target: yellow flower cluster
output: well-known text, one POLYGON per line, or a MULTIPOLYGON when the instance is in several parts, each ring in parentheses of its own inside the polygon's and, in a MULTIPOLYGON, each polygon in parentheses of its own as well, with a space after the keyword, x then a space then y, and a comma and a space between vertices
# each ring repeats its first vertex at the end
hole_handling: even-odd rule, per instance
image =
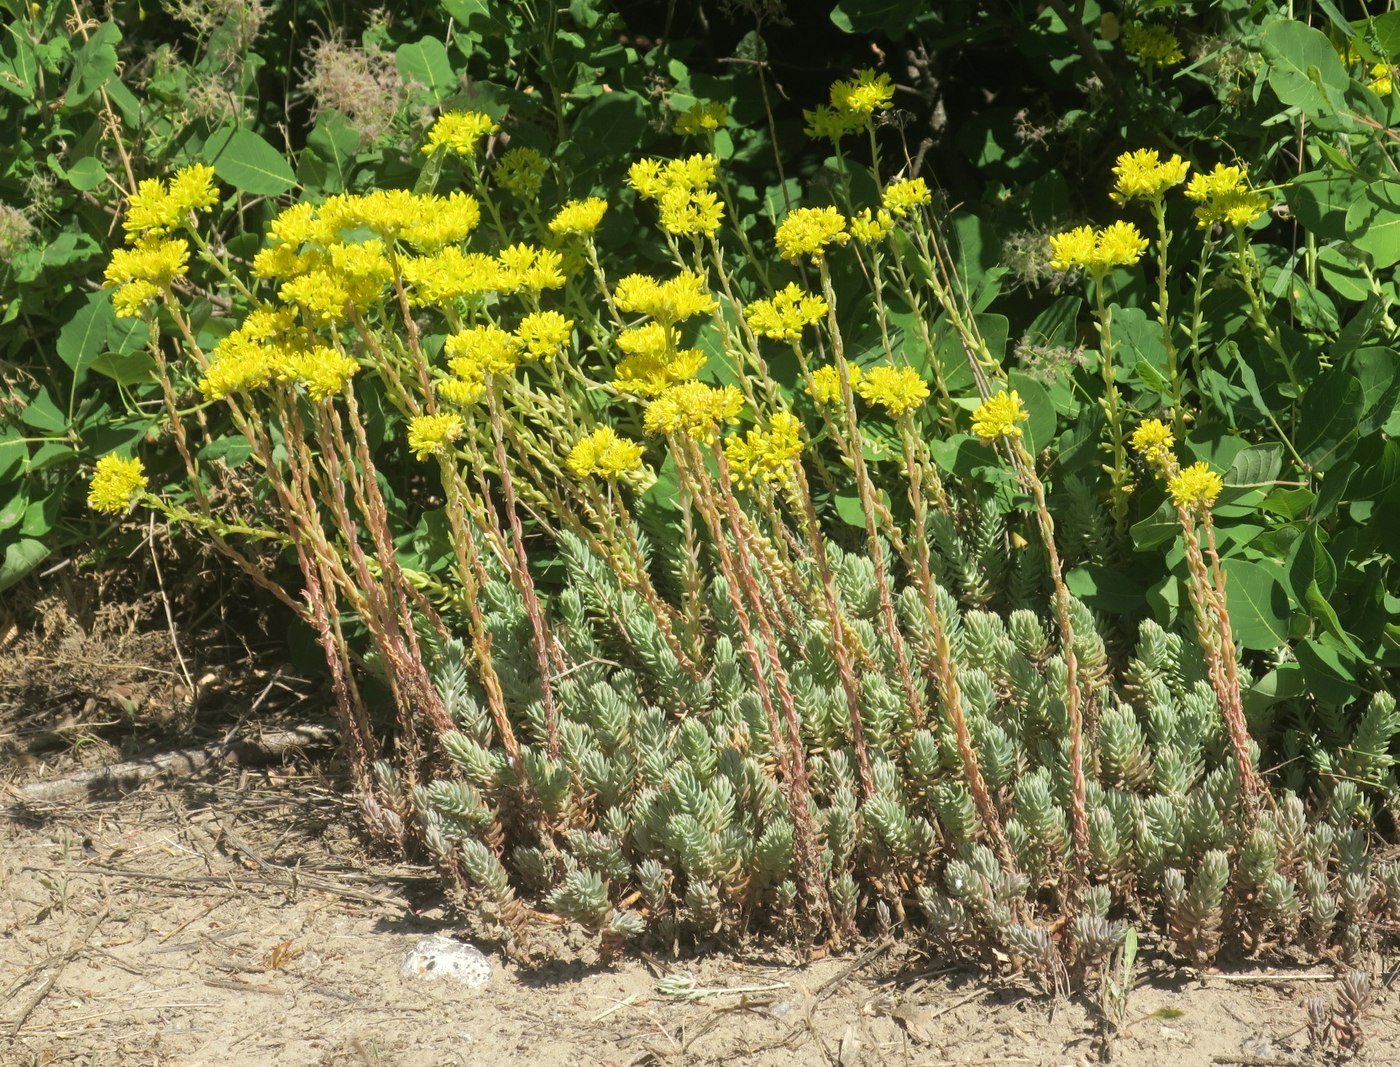
POLYGON ((1168 492, 1173 502, 1177 507, 1189 510, 1204 508, 1209 509, 1215 502, 1224 488, 1223 477, 1211 470, 1206 462, 1198 462, 1180 471, 1168 479, 1168 492))
POLYGON ((849 218, 849 232, 854 239, 863 244, 874 244, 884 239, 895 225, 895 218, 889 211, 882 208, 874 212, 866 207, 849 218))
POLYGON ((1221 222, 1237 229, 1248 225, 1264 214, 1269 208, 1269 198, 1252 190, 1249 185, 1245 167, 1217 164, 1211 173, 1199 173, 1192 177, 1185 191, 1187 197, 1201 204, 1195 211, 1198 226, 1203 229, 1221 222))
POLYGON ((892 182, 887 186, 883 198, 883 205, 891 214, 899 218, 903 218, 916 209, 931 203, 931 194, 924 179, 918 177, 892 182))
POLYGON ((466 253, 453 244, 430 255, 400 258, 399 263, 401 275, 409 290, 409 302, 415 306, 433 306, 464 298, 470 299, 502 290, 506 285, 502 267, 494 257, 483 253, 466 253))
POLYGON ((687 158, 666 161, 650 158, 640 160, 630 166, 628 181, 643 199, 654 201, 658 205, 661 227, 674 236, 707 236, 716 233, 723 219, 724 209, 719 197, 710 188, 718 172, 718 160, 714 155, 698 154, 687 158))
POLYGON ((1000 393, 985 400, 973 413, 972 429, 976 435, 984 440, 992 440, 999 437, 1018 438, 1024 434, 1019 423, 1026 421, 1028 416, 1015 390, 1000 393))
POLYGON ((144 306, 160 293, 167 290, 175 278, 185 275, 188 269, 188 243, 182 239, 164 239, 149 237, 139 239, 133 248, 115 250, 104 274, 105 285, 119 287, 112 297, 117 317, 138 317, 144 306))
POLYGON ((530 147, 516 147, 505 152, 492 169, 492 175, 500 186, 522 201, 531 201, 537 198, 544 178, 549 168, 549 163, 541 153, 530 147))
POLYGON ((1180 62, 1185 58, 1179 40, 1172 32, 1161 26, 1130 21, 1124 26, 1123 35, 1124 45, 1129 54, 1147 67, 1166 67, 1180 62))
POLYGON ((851 237, 846 230, 846 220, 835 207, 828 206, 819 208, 797 208, 790 212, 778 227, 776 241, 781 254, 787 259, 796 259, 804 254, 819 258, 823 256, 827 246, 834 243, 843 244, 851 237))
POLYGON ((130 200, 124 224, 128 248, 116 250, 104 272, 104 285, 115 288, 113 304, 117 318, 138 317, 157 296, 168 290, 174 279, 187 273, 189 246, 185 240, 168 238, 168 234, 191 221, 191 212, 210 210, 217 202, 213 169, 200 163, 178 170, 168 184, 160 179, 144 179, 130 200))
POLYGON ((262 388, 272 379, 275 369, 289 365, 291 351, 302 343, 302 334, 297 328, 297 315, 293 309, 284 308, 276 310, 258 309, 250 313, 239 327, 219 342, 199 384, 201 392, 207 400, 222 399, 232 394, 262 388))
POLYGON ((478 141, 484 136, 498 132, 499 126, 490 116, 480 112, 466 112, 454 111, 441 114, 429 130, 422 151, 429 156, 439 149, 459 155, 467 155, 474 152, 478 141))
POLYGON ((1096 281, 1101 279, 1115 266, 1130 266, 1136 264, 1147 247, 1147 241, 1133 224, 1119 220, 1098 231, 1087 225, 1050 237, 1051 266, 1059 271, 1078 267, 1083 268, 1096 281))
POLYGON ((240 327, 220 342, 199 384, 205 399, 223 399, 235 393, 244 393, 265 387, 274 380, 303 387, 310 398, 318 402, 339 394, 359 369, 358 361, 337 348, 317 342, 297 326, 296 312, 289 307, 275 310, 259 309, 249 314, 240 327))
POLYGON ((582 438, 574 445, 566 461, 569 468, 579 477, 596 475, 609 480, 640 471, 642 466, 643 445, 618 435, 611 427, 603 426, 582 438))
MULTIPOLYGON (((839 369, 834 364, 818 368, 812 375, 812 381, 809 391, 815 401, 823 405, 830 405, 842 402, 842 393, 839 369)), ((854 364, 848 364, 850 382, 853 389, 857 388, 862 378, 861 368, 854 364)))
POLYGON ((1112 169, 1117 179, 1110 195, 1117 202, 1124 203, 1132 199, 1160 200, 1168 189, 1185 181, 1190 165, 1174 153, 1166 162, 1160 161, 1158 151, 1143 149, 1133 152, 1121 154, 1112 169))
POLYGON ((211 210, 218 202, 213 168, 203 164, 195 164, 177 170, 168 183, 159 178, 143 179, 129 201, 123 225, 129 239, 142 235, 154 237, 162 236, 188 223, 191 212, 211 210))
POLYGON ((802 452, 803 446, 800 421, 790 413, 779 411, 772 416, 767 430, 753 429, 743 436, 729 436, 724 441, 725 455, 731 467, 736 483, 742 488, 747 488, 757 481, 768 483, 784 480, 792 475, 793 465, 802 452))
POLYGON ((548 224, 550 231, 557 235, 591 236, 597 229, 608 207, 606 199, 594 197, 582 201, 572 200, 566 203, 548 224))
POLYGON ((687 436, 702 442, 714 441, 721 424, 737 419, 743 405, 742 396, 734 386, 713 387, 697 381, 689 381, 669 387, 647 405, 644 414, 644 427, 648 433, 687 436))
POLYGON ((387 257, 384 243, 376 238, 354 245, 334 244, 320 261, 325 265, 294 277, 279 288, 279 296, 284 302, 299 305, 318 324, 334 324, 347 318, 349 308, 363 311, 377 301, 393 277, 393 269, 387 257))
POLYGON ((108 454, 98 460, 90 483, 87 501, 89 507, 95 511, 115 513, 125 512, 134 500, 147 491, 147 481, 140 458, 125 459, 114 454, 108 454))
POLYGON ((826 138, 835 141, 867 126, 874 111, 890 109, 894 90, 893 84, 888 75, 868 70, 861 70, 854 79, 835 82, 830 89, 830 106, 822 105, 813 110, 803 110, 807 123, 806 132, 809 136, 826 138))
POLYGON ((445 453, 452 443, 459 439, 465 430, 465 420, 457 413, 439 413, 413 417, 409 422, 407 440, 409 447, 416 459, 423 460, 432 455, 445 453))
POLYGON ((795 283, 790 283, 771 299, 754 301, 743 310, 751 329, 759 336, 777 340, 798 341, 804 327, 817 324, 827 315, 828 303, 819 295, 806 292, 795 283))
POLYGON ((618 346, 626 355, 615 367, 614 385, 621 390, 640 396, 655 396, 670 386, 696 378, 706 361, 704 354, 696 349, 678 349, 679 334, 672 328, 654 321, 623 331, 617 338, 618 346))
POLYGON ((516 368, 524 350, 524 343, 517 335, 493 325, 479 325, 461 330, 447 337, 444 346, 450 368, 458 379, 478 390, 483 389, 486 381, 492 375, 510 374, 516 368))
POLYGON ((561 288, 565 283, 562 254, 554 250, 519 243, 501 250, 497 257, 501 272, 499 291, 508 292, 525 291, 536 294, 545 289, 561 288))
POLYGON ((1150 466, 1160 471, 1172 457, 1172 450, 1175 444, 1174 436, 1170 428, 1160 420, 1148 419, 1139 424, 1129 440, 1132 448, 1139 453, 1150 466))
POLYGON ((840 111, 868 115, 876 111, 890 108, 894 89, 890 76, 867 69, 859 72, 856 78, 846 81, 837 81, 830 87, 831 106, 840 111))
POLYGON ((558 312, 550 310, 530 313, 524 316, 517 327, 516 334, 522 346, 522 357, 528 359, 542 359, 549 364, 558 352, 570 342, 574 323, 558 312))
POLYGON ((885 408, 892 417, 899 418, 921 405, 931 395, 927 384, 911 367, 896 367, 886 364, 866 368, 854 389, 868 403, 885 408))
POLYGON ((648 275, 635 274, 621 278, 614 290, 614 302, 621 311, 645 315, 666 326, 672 326, 695 316, 713 311, 717 305, 700 273, 686 271, 663 283, 648 275))
POLYGON ((717 130, 728 125, 729 113, 725 105, 715 102, 697 102, 677 117, 673 125, 673 132, 683 135, 694 135, 717 130))

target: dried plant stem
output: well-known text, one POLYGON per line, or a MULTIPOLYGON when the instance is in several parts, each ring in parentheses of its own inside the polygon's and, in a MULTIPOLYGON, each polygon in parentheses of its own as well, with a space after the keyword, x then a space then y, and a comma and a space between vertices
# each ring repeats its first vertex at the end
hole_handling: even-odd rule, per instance
POLYGON ((836 315, 836 296, 825 259, 820 259, 819 264, 823 293, 828 306, 828 320, 850 444, 849 455, 864 518, 868 548, 874 568, 882 622, 891 647, 892 658, 912 716, 916 722, 924 721, 926 714, 923 697, 915 686, 903 636, 898 627, 890 591, 888 570, 877 530, 875 495, 863 454, 863 447, 850 379, 850 366, 844 355, 844 345, 836 315))
POLYGON ((1225 599, 1225 585, 1215 545, 1213 522, 1208 511, 1203 512, 1202 523, 1207 531, 1211 564, 1208 568, 1202 549, 1195 518, 1185 506, 1177 505, 1178 519, 1182 527, 1186 561, 1189 575, 1188 594, 1195 615, 1198 638, 1206 655, 1209 676, 1225 721, 1239 772, 1242 797, 1252 818, 1262 798, 1272 805, 1272 798, 1253 765, 1247 724, 1243 710, 1237 671, 1237 657, 1225 599))
POLYGON ((1084 770, 1083 738, 1084 732, 1083 700, 1078 675, 1078 663, 1074 648, 1074 631, 1070 611, 1070 595, 1064 580, 1063 567, 1056 544, 1054 522, 1047 504, 1044 485, 1035 469, 1034 459, 1019 439, 1008 439, 1008 448, 1022 484, 1032 495, 1040 533, 1054 590, 1054 613, 1059 630, 1066 671, 1066 707, 1069 724, 1071 791, 1071 834, 1074 857, 1070 872, 1071 888, 1070 899, 1077 897, 1087 875, 1090 861, 1087 815, 1087 785, 1084 770))
POLYGON ((523 600, 533 631, 547 739, 547 751, 550 759, 558 760, 560 752, 558 715, 550 676, 564 671, 562 656, 548 629, 529 569, 522 528, 500 424, 503 417, 493 383, 487 386, 487 400, 495 454, 514 555, 511 571, 523 600))

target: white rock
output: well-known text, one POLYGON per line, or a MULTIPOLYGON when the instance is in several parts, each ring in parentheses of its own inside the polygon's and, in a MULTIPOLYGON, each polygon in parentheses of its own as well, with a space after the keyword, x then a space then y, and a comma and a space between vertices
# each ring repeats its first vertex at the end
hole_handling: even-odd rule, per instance
POLYGON ((485 955, 474 946, 439 935, 432 935, 421 939, 405 957, 401 970, 405 977, 433 980, 450 978, 469 988, 475 988, 486 984, 491 978, 491 964, 485 955))

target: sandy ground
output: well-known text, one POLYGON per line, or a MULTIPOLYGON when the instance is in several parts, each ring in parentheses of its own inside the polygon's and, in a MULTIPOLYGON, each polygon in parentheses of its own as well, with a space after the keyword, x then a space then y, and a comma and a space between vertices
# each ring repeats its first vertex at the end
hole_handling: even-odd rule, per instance
MULTIPOLYGON (((0 1065, 137 1065, 486 1065, 641 1064, 1052 1065, 1110 1062, 1137 1067, 1223 1063, 1268 1067, 1333 1061, 1308 1051, 1306 1000, 1317 995, 1335 1001, 1340 984, 1331 969, 1180 972, 1145 953, 1125 1026, 1109 1041, 1095 996, 1054 999, 1026 980, 944 965, 903 940, 804 965, 755 952, 676 960, 636 955, 609 969, 596 967, 583 943, 547 927, 558 957, 525 969, 493 955, 490 982, 477 990, 402 974, 403 958, 425 934, 470 937, 438 895, 433 872, 368 854, 353 833, 354 813, 312 765, 269 770, 222 770, 146 788, 123 799, 0 815, 0 1065)), ((1400 1063, 1400 980, 1394 959, 1366 959, 1373 992, 1360 1063, 1400 1063)))

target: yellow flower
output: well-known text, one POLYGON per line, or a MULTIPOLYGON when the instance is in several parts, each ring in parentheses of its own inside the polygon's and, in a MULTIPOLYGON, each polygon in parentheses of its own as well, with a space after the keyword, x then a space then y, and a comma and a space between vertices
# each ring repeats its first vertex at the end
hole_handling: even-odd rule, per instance
POLYGON ((142 462, 138 458, 124 459, 114 454, 108 454, 97 461, 87 500, 88 506, 95 511, 117 513, 126 511, 133 501, 147 490, 147 480, 144 475, 142 462))
POLYGON ((889 76, 883 73, 877 74, 871 69, 859 71, 856 78, 846 81, 838 81, 831 86, 830 93, 831 105, 835 110, 855 115, 870 116, 874 111, 890 108, 895 88, 889 76))
POLYGON ((537 248, 521 243, 503 249, 496 257, 501 269, 499 289, 504 292, 523 290, 537 293, 542 290, 562 287, 565 283, 562 254, 551 249, 537 248))
POLYGON ((1160 420, 1148 419, 1139 424, 1129 440, 1134 450, 1143 456, 1147 463, 1155 468, 1160 468, 1170 455, 1175 442, 1173 433, 1167 425, 1160 420))
POLYGON ((517 198, 526 201, 534 200, 538 195, 544 177, 550 165, 543 155, 533 148, 519 147, 508 150, 503 154, 493 168, 492 173, 497 183, 517 198))
POLYGON ((1270 203, 1269 198, 1252 190, 1249 185, 1244 167, 1217 164, 1212 172, 1196 174, 1187 185, 1185 196, 1202 204, 1195 211, 1198 227, 1205 228, 1217 223, 1224 223, 1236 228, 1241 228, 1251 223, 1267 211, 1270 203))
POLYGON ((541 358, 550 363, 560 349, 569 343, 574 322, 555 311, 540 311, 524 315, 515 333, 522 343, 524 358, 530 359, 541 358))
POLYGON ((1180 62, 1185 58, 1179 40, 1171 31, 1159 26, 1130 21, 1123 28, 1124 48, 1136 59, 1148 67, 1169 66, 1180 62))
POLYGON ((429 252, 446 245, 462 241, 478 224, 480 217, 479 203, 474 197, 455 190, 446 198, 434 195, 418 198, 419 219, 402 229, 402 238, 420 251, 429 252))
POLYGON ((1015 390, 998 394, 987 399, 974 411, 972 428, 975 434, 985 440, 991 440, 1000 437, 1020 438, 1023 432, 1018 423, 1026 421, 1028 416, 1015 390))
POLYGON ((409 289, 410 303, 416 306, 444 304, 454 299, 477 297, 501 288, 502 273, 499 263, 492 257, 483 253, 465 253, 458 247, 449 245, 429 256, 401 258, 399 262, 402 277, 409 289))
POLYGON ((490 116, 480 112, 460 112, 454 111, 441 114, 428 132, 426 144, 422 148, 423 153, 429 155, 439 148, 460 155, 466 155, 472 153, 481 137, 497 132, 500 128, 490 116))
POLYGON ((744 315, 750 326, 757 335, 771 339, 794 341, 798 340, 804 327, 817 324, 827 315, 828 305, 822 296, 806 292, 795 283, 790 283, 771 299, 754 301, 744 309, 744 315))
POLYGON ((721 423, 735 420, 742 409, 743 403, 741 393, 734 386, 712 387, 697 381, 690 381, 669 387, 647 405, 644 414, 644 426, 649 434, 682 434, 704 442, 712 441, 718 432, 721 423))
MULTIPOLYGON (((842 394, 839 371, 835 365, 828 365, 820 368, 813 372, 810 393, 819 404, 828 405, 842 402, 842 394)), ((861 368, 854 364, 848 364, 850 383, 854 389, 858 386, 862 378, 861 368)))
POLYGON ((268 229, 269 236, 278 242, 296 247, 308 242, 321 240, 323 229, 317 219, 316 205, 303 201, 283 209, 271 222, 268 229))
POLYGON ((447 337, 444 346, 451 368, 461 377, 470 381, 480 380, 491 374, 507 374, 515 369, 523 348, 523 341, 515 335, 492 325, 480 325, 459 331, 447 337))
POLYGON ((1130 266, 1136 264, 1147 247, 1147 241, 1132 223, 1117 221, 1097 232, 1087 225, 1050 237, 1051 265, 1055 270, 1068 270, 1075 267, 1083 267, 1097 282, 1115 266, 1130 266))
POLYGON ((628 182, 643 199, 658 200, 668 193, 683 192, 688 194, 707 190, 718 173, 719 159, 711 154, 696 154, 686 158, 665 161, 647 157, 629 166, 628 182))
POLYGON ((353 303, 350 291, 336 276, 325 270, 317 270, 290 280, 279 289, 279 297, 285 302, 294 303, 306 310, 313 320, 322 325, 329 325, 345 320, 348 316, 347 308, 353 303))
POLYGON ((1159 201, 1167 190, 1184 182, 1190 165, 1174 153, 1167 162, 1160 162, 1158 151, 1143 149, 1134 152, 1121 154, 1112 169, 1116 177, 1115 187, 1110 195, 1116 202, 1125 203, 1132 198, 1159 201))
POLYGON ((168 287, 174 279, 188 272, 188 244, 184 239, 162 240, 153 238, 142 238, 132 249, 115 249, 103 276, 107 285, 120 285, 135 281, 145 281, 161 289, 168 287))
POLYGON ((1213 505, 1223 489, 1223 479, 1204 462, 1198 462, 1182 470, 1168 480, 1168 491, 1174 504, 1178 507, 1188 509, 1209 508, 1213 505))
POLYGON ((663 282, 646 275, 629 275, 618 282, 614 291, 614 302, 621 311, 644 314, 669 327, 700 314, 710 313, 717 306, 701 275, 694 272, 683 272, 676 277, 663 282))
POLYGON ((144 310, 162 291, 160 287, 151 282, 143 280, 136 280, 120 286, 115 291, 112 298, 115 316, 119 318, 131 318, 140 317, 144 310))
POLYGON ((754 481, 771 482, 783 480, 791 476, 793 464, 802 453, 801 422, 790 413, 779 411, 772 416, 767 430, 752 429, 744 436, 728 436, 724 442, 725 453, 737 483, 742 488, 748 488, 754 481))
POLYGON ((613 385, 620 390, 639 396, 656 396, 670 387, 696 378, 707 362, 705 354, 697 349, 683 349, 670 354, 640 354, 627 356, 616 365, 613 385))
POLYGON ((826 246, 835 243, 845 244, 850 235, 846 231, 846 220, 835 207, 797 208, 788 214, 777 229, 776 242, 784 258, 794 259, 806 253, 818 258, 823 257, 826 246))
POLYGON ((476 403, 486 393, 484 380, 469 381, 459 378, 449 378, 438 381, 434 387, 437 396, 444 402, 457 407, 466 408, 476 403))
POLYGON ((214 184, 215 173, 212 166, 197 163, 178 169, 169 181, 169 198, 180 212, 208 211, 218 204, 217 190, 214 184))
POLYGON ((407 438, 409 447, 416 459, 423 460, 431 455, 444 453, 452 443, 458 439, 465 430, 465 422, 461 416, 455 413, 441 413, 413 417, 409 423, 407 438))
POLYGON ((609 479, 640 471, 642 466, 643 445, 622 437, 609 427, 603 426, 579 440, 572 448, 566 462, 570 469, 579 477, 596 475, 609 479))
POLYGON ((874 212, 867 208, 849 218, 849 230, 854 239, 864 244, 873 244, 883 240, 894 226, 894 217, 889 211, 884 209, 874 212))
POLYGON ((706 190, 691 193, 681 189, 675 189, 665 193, 659 198, 660 224, 665 231, 676 236, 710 236, 718 231, 724 217, 724 207, 716 193, 706 190))
POLYGON ((550 230, 557 235, 570 235, 591 236, 599 226, 608 206, 606 199, 594 197, 581 201, 574 200, 568 201, 548 224, 550 230))
POLYGON ((297 353, 283 371, 284 375, 297 381, 305 388, 309 397, 318 402, 340 394, 345 386, 359 369, 359 364, 351 357, 331 347, 320 345, 297 353))
POLYGON ((863 128, 866 120, 865 114, 844 111, 825 105, 820 105, 812 110, 804 110, 803 114, 807 124, 804 131, 811 138, 824 138, 839 144, 840 139, 863 128))
POLYGON ((883 199, 884 207, 896 217, 904 218, 912 211, 931 202, 931 194, 924 179, 916 177, 890 183, 886 188, 883 199))
POLYGON ((854 388, 868 402, 885 408, 893 418, 898 418, 922 404, 930 395, 929 387, 912 368, 887 365, 877 365, 865 369, 860 381, 854 388))
POLYGON ((692 135, 716 130, 728 125, 729 114, 724 104, 713 102, 697 102, 677 117, 673 125, 673 132, 683 135, 692 135))

